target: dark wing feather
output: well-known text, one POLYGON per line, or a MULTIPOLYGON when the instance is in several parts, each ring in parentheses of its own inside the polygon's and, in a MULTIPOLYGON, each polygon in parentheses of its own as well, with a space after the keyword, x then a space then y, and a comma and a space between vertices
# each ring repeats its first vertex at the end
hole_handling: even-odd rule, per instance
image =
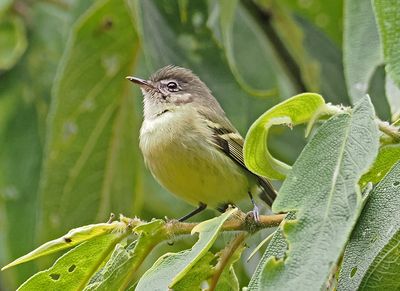
POLYGON ((229 121, 226 117, 221 117, 216 114, 209 115, 209 111, 206 117, 205 113, 203 115, 209 128, 213 131, 213 142, 218 148, 239 165, 257 178, 259 184, 263 190, 260 194, 260 198, 270 206, 271 206, 273 202, 276 197, 276 192, 270 182, 265 178, 259 176, 255 174, 248 170, 244 163, 243 152, 243 147, 244 141, 241 136, 229 121))

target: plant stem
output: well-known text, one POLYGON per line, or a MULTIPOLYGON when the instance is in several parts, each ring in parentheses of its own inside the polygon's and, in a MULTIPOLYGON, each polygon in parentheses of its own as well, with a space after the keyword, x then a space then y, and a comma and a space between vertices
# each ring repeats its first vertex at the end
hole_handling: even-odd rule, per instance
POLYGON ((230 243, 222 252, 220 256, 220 260, 219 261, 215 267, 215 271, 211 279, 210 284, 209 291, 214 291, 217 285, 219 279, 226 266, 228 265, 235 252, 243 243, 245 239, 248 235, 249 234, 245 232, 241 232, 240 234, 233 239, 230 243))
MULTIPOLYGON (((272 227, 278 226, 282 221, 285 218, 286 214, 268 215, 262 215, 259 217, 261 221, 257 222, 247 217, 242 211, 238 215, 227 221, 223 225, 221 229, 223 231, 245 231, 251 233, 253 233, 262 229, 272 227)), ((177 235, 190 234, 192 230, 198 223, 194 223, 180 222, 176 220, 171 220, 166 224, 167 232, 172 236, 177 235)))
POLYGON ((400 141, 400 129, 395 126, 391 125, 387 122, 385 122, 379 119, 376 119, 376 121, 378 125, 380 131, 384 133, 392 139, 394 143, 399 143, 400 141))

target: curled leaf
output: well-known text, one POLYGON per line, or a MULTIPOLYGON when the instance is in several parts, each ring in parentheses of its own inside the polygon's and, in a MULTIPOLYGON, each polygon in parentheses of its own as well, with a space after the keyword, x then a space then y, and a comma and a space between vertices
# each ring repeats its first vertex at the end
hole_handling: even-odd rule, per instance
POLYGON ((244 153, 245 163, 248 168, 259 175, 272 179, 283 179, 291 168, 290 166, 274 158, 268 150, 267 144, 269 129, 274 125, 286 125, 290 127, 310 121, 314 115, 325 103, 324 99, 319 94, 309 93, 304 93, 295 96, 271 108, 256 120, 248 131, 245 141, 244 148, 244 153))

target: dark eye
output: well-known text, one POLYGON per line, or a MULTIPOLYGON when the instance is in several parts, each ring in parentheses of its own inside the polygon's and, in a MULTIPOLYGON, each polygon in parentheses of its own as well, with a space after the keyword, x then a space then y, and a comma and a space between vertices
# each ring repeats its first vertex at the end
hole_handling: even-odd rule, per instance
POLYGON ((171 92, 177 91, 179 90, 178 88, 178 84, 175 82, 172 81, 168 83, 167 86, 168 90, 171 92))

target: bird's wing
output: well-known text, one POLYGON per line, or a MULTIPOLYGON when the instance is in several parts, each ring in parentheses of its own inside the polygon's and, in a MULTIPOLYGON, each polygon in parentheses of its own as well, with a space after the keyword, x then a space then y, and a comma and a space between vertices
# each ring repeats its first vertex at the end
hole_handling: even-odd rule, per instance
POLYGON ((261 199, 271 206, 276 196, 276 192, 270 182, 265 178, 257 175, 248 170, 244 163, 243 150, 244 139, 242 137, 226 117, 212 112, 207 112, 208 115, 202 114, 208 126, 213 131, 213 144, 235 162, 247 171, 256 177, 263 191, 260 195, 261 199))

